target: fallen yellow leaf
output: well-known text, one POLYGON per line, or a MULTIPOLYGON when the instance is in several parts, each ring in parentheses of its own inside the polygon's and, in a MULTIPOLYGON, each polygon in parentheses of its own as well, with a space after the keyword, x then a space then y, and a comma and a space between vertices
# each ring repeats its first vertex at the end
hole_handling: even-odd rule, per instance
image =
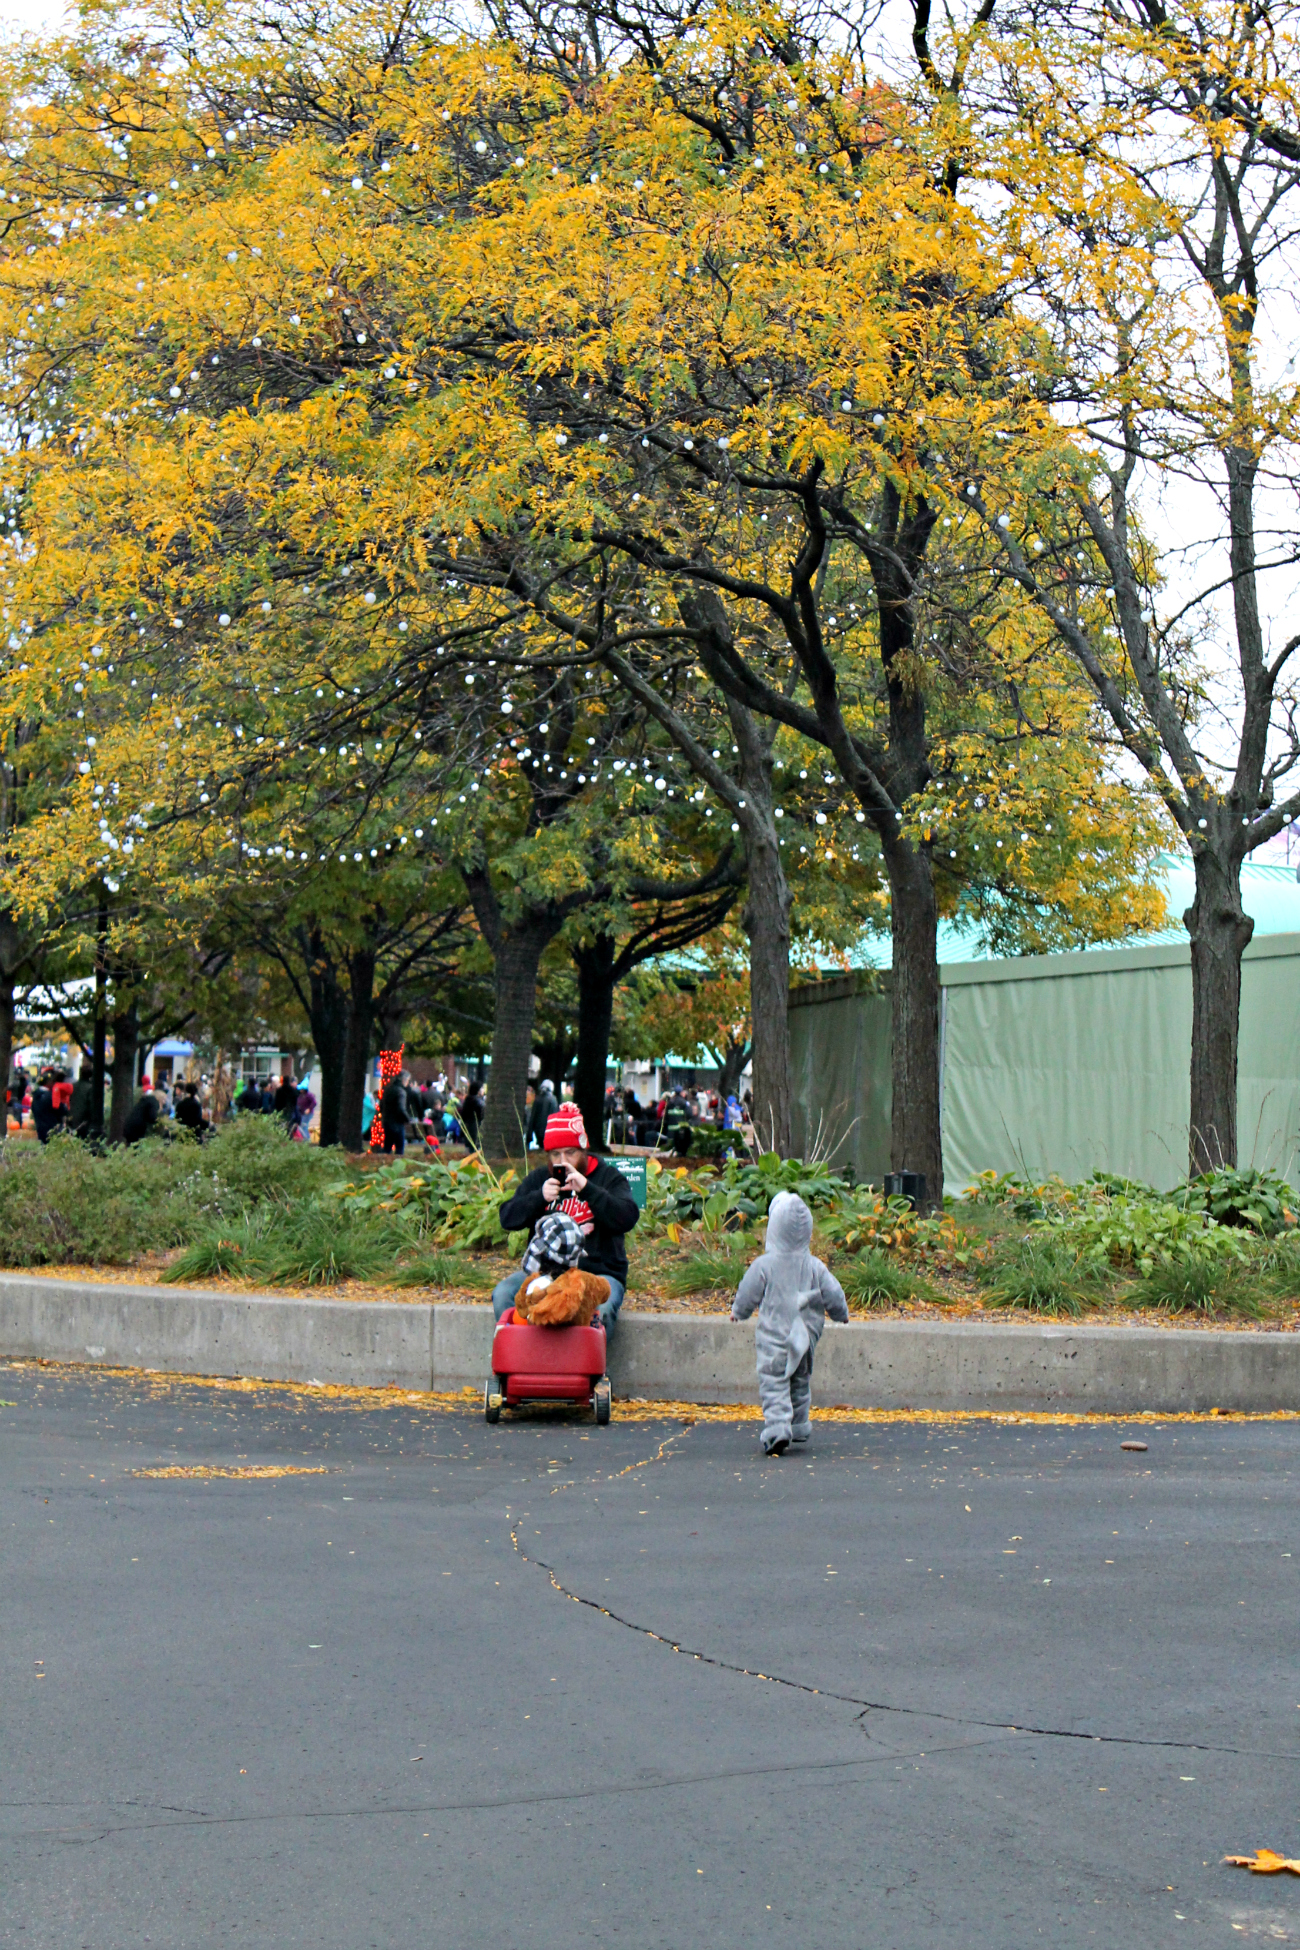
POLYGON ((1224 1864, 1245 1868, 1255 1873, 1273 1874, 1287 1872, 1300 1877, 1300 1860, 1286 1858, 1269 1849, 1259 1848, 1254 1857, 1229 1855, 1223 1858, 1224 1864))

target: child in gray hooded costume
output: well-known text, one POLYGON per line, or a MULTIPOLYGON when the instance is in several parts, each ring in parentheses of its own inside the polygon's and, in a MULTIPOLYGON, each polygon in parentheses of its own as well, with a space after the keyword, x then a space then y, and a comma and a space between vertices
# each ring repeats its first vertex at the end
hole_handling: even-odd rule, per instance
POLYGON ((810 1436, 811 1377, 815 1344, 823 1331, 825 1314, 845 1323, 850 1318, 843 1290, 825 1265, 809 1252, 813 1221, 808 1205, 794 1193, 780 1192, 772 1200, 767 1220, 766 1251, 750 1265, 741 1282, 731 1312, 732 1321, 744 1320, 757 1310, 756 1345, 760 1398, 766 1420, 761 1440, 765 1453, 782 1455, 790 1443, 804 1443, 810 1436))

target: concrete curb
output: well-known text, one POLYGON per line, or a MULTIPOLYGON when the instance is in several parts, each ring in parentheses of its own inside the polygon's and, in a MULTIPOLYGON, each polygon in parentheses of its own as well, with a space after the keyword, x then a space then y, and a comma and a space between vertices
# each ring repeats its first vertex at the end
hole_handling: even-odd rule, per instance
MULTIPOLYGON (((352 1301, 68 1281, 23 1275, 0 1275, 0 1356, 198 1374, 442 1391, 483 1383, 488 1370, 493 1322, 488 1306, 352 1301)), ((1224 1409, 1251 1412, 1300 1409, 1300 1335, 1081 1326, 886 1321, 829 1327, 818 1349, 814 1400, 857 1407, 1131 1412, 1224 1409)), ((616 1397, 740 1404, 757 1400, 752 1332, 720 1318, 626 1313, 610 1347, 610 1373, 616 1397)))

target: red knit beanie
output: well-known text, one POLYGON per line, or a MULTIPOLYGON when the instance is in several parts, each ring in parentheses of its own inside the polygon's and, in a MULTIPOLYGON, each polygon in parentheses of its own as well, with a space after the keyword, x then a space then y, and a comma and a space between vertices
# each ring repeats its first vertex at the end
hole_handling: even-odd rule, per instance
POLYGON ((568 1103, 561 1106, 548 1117, 543 1141, 545 1150, 549 1151, 562 1148, 574 1148, 585 1149, 588 1142, 580 1110, 576 1104, 568 1103))

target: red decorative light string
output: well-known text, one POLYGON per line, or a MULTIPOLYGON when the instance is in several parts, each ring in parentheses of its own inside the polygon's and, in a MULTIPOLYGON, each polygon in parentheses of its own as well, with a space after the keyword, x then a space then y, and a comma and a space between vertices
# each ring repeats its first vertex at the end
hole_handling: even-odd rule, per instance
POLYGON ((373 1151, 383 1151, 385 1136, 379 1105, 382 1101, 383 1093, 387 1083, 400 1075, 404 1043, 395 1050, 381 1050, 379 1057, 380 1074, 379 1081, 379 1098, 371 1124, 369 1149, 373 1151))

